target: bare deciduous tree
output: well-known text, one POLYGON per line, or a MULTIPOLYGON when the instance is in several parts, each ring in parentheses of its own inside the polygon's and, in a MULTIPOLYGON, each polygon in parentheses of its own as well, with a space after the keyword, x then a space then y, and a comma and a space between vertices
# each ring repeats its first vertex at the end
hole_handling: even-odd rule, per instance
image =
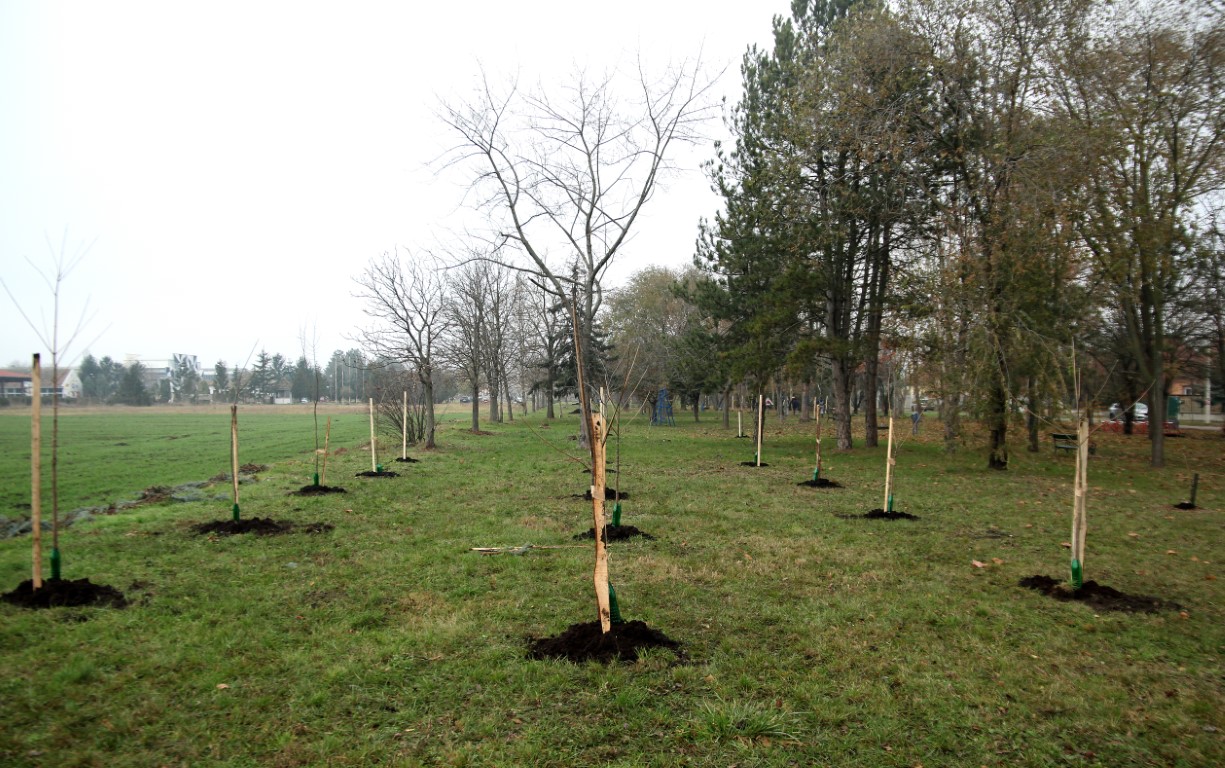
POLYGON ((571 84, 558 90, 520 91, 514 83, 502 93, 485 78, 471 101, 443 105, 442 117, 460 141, 445 157, 446 165, 471 174, 471 190, 479 208, 487 214, 493 230, 486 236, 497 258, 508 264, 516 254, 528 259, 516 268, 536 274, 558 300, 573 301, 581 336, 588 339, 603 298, 602 280, 614 257, 625 244, 639 215, 657 190, 661 177, 670 170, 669 157, 674 144, 697 141, 700 127, 716 107, 709 97, 712 81, 703 76, 699 61, 670 69, 661 79, 651 79, 639 64, 632 99, 623 99, 615 73, 596 80, 581 71, 571 84), (564 254, 559 261, 550 260, 551 253, 564 254))
POLYGON ((355 295, 366 302, 365 314, 377 323, 360 331, 361 340, 379 359, 403 363, 410 367, 422 385, 422 397, 425 407, 425 449, 435 448, 434 377, 438 345, 448 329, 445 295, 446 286, 436 267, 408 253, 403 259, 398 249, 371 261, 364 272, 355 279, 359 289, 355 295))

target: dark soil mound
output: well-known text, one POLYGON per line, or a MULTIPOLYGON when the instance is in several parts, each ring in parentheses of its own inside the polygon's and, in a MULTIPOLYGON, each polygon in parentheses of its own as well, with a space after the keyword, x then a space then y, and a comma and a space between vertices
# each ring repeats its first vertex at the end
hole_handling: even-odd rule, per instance
POLYGON ((401 463, 417 463, 420 461, 414 458, 405 456, 406 457, 397 457, 394 461, 401 463))
POLYGON ((635 620, 627 623, 613 624, 607 634, 602 633, 599 622, 575 624, 556 637, 529 640, 528 658, 539 660, 551 658, 563 659, 575 662, 592 661, 608 662, 613 660, 634 661, 638 659, 638 649, 656 647, 670 648, 682 653, 680 644, 659 631, 651 628, 643 622, 635 620))
POLYGON ((249 463, 239 466, 239 474, 254 474, 268 470, 268 466, 266 465, 251 463, 249 463))
POLYGON ((764 462, 758 465, 755 461, 746 461, 740 463, 741 466, 752 467, 767 467, 770 465, 764 462))
MULTIPOLYGON (((653 540, 655 537, 642 531, 635 526, 629 525, 621 525, 615 526, 609 525, 604 527, 603 538, 606 541, 626 540, 636 537, 653 540)), ((574 540, 594 540, 594 527, 574 536, 574 540)))
POLYGON ((825 478, 819 478, 816 480, 808 480, 797 483, 798 486, 817 488, 843 488, 840 484, 835 481, 832 481, 825 478))
POLYGON ((1153 613, 1163 610, 1178 610, 1182 607, 1176 603, 1142 595, 1128 595, 1107 586, 1101 585, 1092 580, 1085 581, 1079 590, 1073 590, 1068 582, 1041 575, 1022 578, 1019 582, 1020 586, 1035 590, 1059 600, 1082 602, 1097 610, 1114 610, 1119 611, 1153 613))
POLYGON ((863 515, 840 514, 835 516, 844 519, 892 520, 917 520, 921 518, 908 513, 895 511, 886 511, 880 508, 876 508, 863 515))
POLYGON ((110 586, 93 584, 87 577, 79 580, 49 579, 43 581, 43 585, 39 590, 34 590, 32 580, 23 581, 16 589, 11 592, 0 595, 0 599, 15 605, 33 609, 66 606, 74 607, 92 605, 119 608, 127 607, 128 602, 122 593, 110 586))
POLYGON ((1197 505, 1190 502, 1181 502, 1173 505, 1173 507, 1180 510, 1193 510, 1198 508, 1197 505))
POLYGON ((233 535, 250 533, 258 535, 276 535, 290 533, 293 528, 293 523, 277 521, 267 518, 256 518, 216 521, 194 525, 191 529, 195 533, 203 535, 211 534, 216 535, 233 535))
MULTIPOLYGON (((615 488, 605 487, 605 500, 627 500, 630 495, 626 492, 622 492, 618 493, 615 488)), ((589 501, 593 500, 590 488, 585 493, 581 495, 577 494, 573 495, 572 498, 589 501)))
POLYGON ((165 502, 170 500, 172 489, 166 486, 152 486, 143 490, 140 494, 135 503, 138 504, 153 504, 165 502))
POLYGON ((307 485, 298 490, 291 493, 291 495, 302 496, 315 496, 339 493, 347 493, 346 489, 342 487, 338 487, 322 485, 307 485))
POLYGON ((357 477, 382 477, 389 478, 400 477, 399 473, 392 471, 382 470, 384 471, 366 471, 360 472, 355 475, 357 477))
POLYGON ((332 524, 317 522, 313 523, 305 524, 302 529, 306 534, 316 534, 329 532, 335 529, 332 524))

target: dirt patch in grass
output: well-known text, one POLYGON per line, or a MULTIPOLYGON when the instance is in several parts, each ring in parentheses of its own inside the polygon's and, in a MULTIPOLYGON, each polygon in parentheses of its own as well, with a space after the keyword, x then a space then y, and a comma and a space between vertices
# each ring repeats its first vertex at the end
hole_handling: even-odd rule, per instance
POLYGON ((239 470, 239 474, 255 474, 266 471, 270 468, 266 465, 251 463, 240 465, 239 470))
POLYGON ((826 478, 819 478, 815 480, 808 480, 797 483, 797 486, 816 488, 842 488, 843 486, 838 482, 829 480, 826 478))
POLYGON ((764 468, 769 466, 769 464, 764 462, 758 464, 754 461, 743 461, 745 462, 740 462, 740 466, 751 467, 760 467, 764 468))
MULTIPOLYGON (((609 525, 604 528, 603 539, 607 541, 627 540, 636 537, 654 541, 654 536, 644 532, 632 525, 623 525, 613 526, 609 525)), ((573 540, 594 540, 594 527, 574 536, 573 540)))
POLYGON ((844 519, 888 520, 916 520, 920 519, 919 517, 905 512, 895 511, 886 511, 877 507, 862 515, 844 514, 838 514, 835 516, 844 519))
POLYGON ((341 493, 347 493, 346 489, 342 487, 319 485, 306 485, 296 491, 291 492, 291 495, 300 496, 317 496, 341 493))
POLYGON ((99 606, 106 607, 123 608, 129 605, 123 594, 113 587, 93 583, 87 578, 74 580, 56 579, 45 579, 40 589, 34 590, 32 580, 23 581, 16 589, 0 596, 6 602, 22 607, 35 609, 57 607, 99 606))
POLYGON ((405 456, 406 457, 398 457, 394 459, 395 462, 404 463, 417 463, 420 461, 414 458, 405 456))
POLYGON ((1085 581, 1079 590, 1073 590, 1070 584, 1065 581, 1042 575, 1035 575, 1020 579, 1019 585, 1063 601, 1083 602, 1096 610, 1109 610, 1131 612, 1153 613, 1165 610, 1178 610, 1182 607, 1174 602, 1144 595, 1129 595, 1091 580, 1085 581))
POLYGON ((636 620, 612 625, 608 633, 602 633, 599 622, 593 622, 574 624, 555 637, 529 639, 528 658, 539 660, 551 658, 563 659, 575 662, 596 661, 605 662, 617 660, 631 662, 638 659, 638 650, 646 648, 669 648, 682 655, 680 643, 669 638, 663 632, 651 628, 642 621, 636 620))
MULTIPOLYGON (((247 519, 215 521, 193 525, 191 529, 195 534, 221 536, 242 534, 269 535, 278 535, 292 533, 295 528, 295 523, 257 517, 247 519)), ((333 530, 334 525, 322 523, 310 523, 302 525, 302 530, 307 533, 320 533, 333 530)))
POLYGON ((1173 505, 1173 508, 1181 510, 1193 510, 1198 509, 1197 505, 1190 502, 1180 502, 1173 505))
POLYGON ((355 477, 388 478, 400 477, 399 473, 392 471, 384 470, 382 471, 365 471, 356 473, 355 477))

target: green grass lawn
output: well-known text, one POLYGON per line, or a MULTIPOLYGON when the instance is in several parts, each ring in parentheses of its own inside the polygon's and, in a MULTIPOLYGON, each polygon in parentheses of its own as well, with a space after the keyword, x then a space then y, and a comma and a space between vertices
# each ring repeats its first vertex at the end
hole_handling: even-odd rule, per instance
MULTIPOLYGON (((1168 441, 1168 467, 1151 471, 1142 439, 1101 434, 1091 466, 1086 576, 1125 592, 1176 601, 1182 608, 1154 614, 1098 613, 1017 587, 1024 575, 1067 575, 1073 458, 1018 450, 1007 473, 991 472, 973 447, 945 456, 931 421, 920 439, 899 431, 896 507, 921 519, 889 522, 839 518, 881 506, 884 447, 835 454, 827 437, 824 475, 847 486, 837 491, 796 487, 812 474, 812 424, 768 422, 764 469, 746 468, 753 447, 710 420, 665 428, 626 424, 613 485, 629 493, 623 519, 658 538, 610 544, 611 571, 623 612, 681 641, 686 655, 651 650, 633 665, 526 660, 526 641, 595 618, 591 547, 571 538, 591 526, 591 505, 571 498, 587 488, 569 417, 547 427, 539 414, 469 434, 462 412, 442 421, 438 447, 391 480, 353 477, 368 466, 364 413, 336 412, 327 482, 350 493, 313 499, 288 495, 313 473, 313 426, 303 413, 243 415, 242 460, 271 466, 243 490, 243 515, 335 525, 329 534, 208 538, 192 534, 191 525, 230 516, 225 500, 138 507, 68 528, 63 534, 64 575, 116 586, 135 602, 127 609, 0 610, 0 764, 19 766, 577 765, 660 766, 1213 766, 1225 763, 1225 613, 1222 584, 1225 441, 1207 432, 1168 441), (556 545, 519 556, 473 554, 470 547, 556 545), (1199 511, 1177 511, 1199 471, 1199 511)), ((65 416, 63 472, 80 476, 63 507, 133 497, 140 488, 206 478, 228 469, 228 411, 87 413, 65 416)), ((28 498, 28 425, 5 413, 0 416, 0 498, 11 517, 28 498)), ((29 577, 29 537, 0 541, 0 592, 29 577)))

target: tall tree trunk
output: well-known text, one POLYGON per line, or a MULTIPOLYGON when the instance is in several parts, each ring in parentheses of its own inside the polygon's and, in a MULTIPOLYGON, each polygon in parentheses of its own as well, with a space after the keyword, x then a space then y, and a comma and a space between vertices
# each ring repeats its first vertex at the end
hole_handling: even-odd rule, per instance
POLYGON ((853 446, 851 427, 851 373, 848 369, 848 362, 837 358, 832 361, 834 407, 836 445, 839 450, 850 450, 853 446))
POLYGON ((997 383, 992 386, 988 403, 988 422, 990 429, 988 466, 990 469, 1003 470, 1007 469, 1008 461, 1007 435, 1008 423, 1008 402, 1007 393, 1002 383, 997 383))
POLYGON ((425 450, 435 449, 435 434, 436 428, 435 424, 434 389, 432 379, 429 375, 421 376, 425 411, 425 450))
POLYGON ((471 412, 472 424, 471 429, 474 433, 479 432, 480 404, 480 391, 479 384, 473 384, 473 390, 471 412))

